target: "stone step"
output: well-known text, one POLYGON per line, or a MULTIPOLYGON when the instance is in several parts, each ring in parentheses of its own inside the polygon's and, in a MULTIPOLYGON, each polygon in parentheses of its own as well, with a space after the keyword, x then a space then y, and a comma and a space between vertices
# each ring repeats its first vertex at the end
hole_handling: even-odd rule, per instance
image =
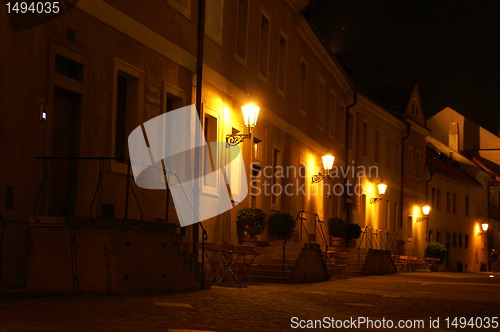
POLYGON ((290 277, 288 276, 282 277, 284 276, 269 276, 256 275, 252 276, 248 276, 247 281, 251 282, 268 283, 289 283, 289 281, 290 277))
MULTIPOLYGON (((256 266, 251 267, 250 271, 270 270, 275 271, 281 271, 283 266, 281 262, 278 264, 259 264, 256 266)), ((287 264, 285 261, 285 270, 291 270, 295 266, 295 262, 290 262, 290 264, 287 264)), ((253 263, 256 264, 258 263, 253 263)))
MULTIPOLYGON (((270 253, 263 255, 262 255, 256 258, 256 260, 271 259, 277 259, 281 260, 283 256, 282 257, 282 253, 270 253)), ((285 258, 289 260, 287 261, 296 260, 299 258, 299 254, 290 253, 286 253, 286 254, 285 258)))
POLYGON ((284 274, 280 266, 279 271, 278 269, 274 270, 261 269, 252 271, 253 270, 248 271, 247 277, 248 276, 262 276, 281 277, 285 276, 289 277, 292 271, 287 267, 285 267, 285 269, 284 274))
MULTIPOLYGON (((277 258, 270 258, 258 257, 260 258, 256 258, 253 262, 254 264, 263 265, 282 265, 283 261, 281 257, 277 258)), ((287 255, 287 260, 284 261, 286 266, 288 260, 288 265, 294 266, 296 263, 296 259, 290 259, 287 255)))

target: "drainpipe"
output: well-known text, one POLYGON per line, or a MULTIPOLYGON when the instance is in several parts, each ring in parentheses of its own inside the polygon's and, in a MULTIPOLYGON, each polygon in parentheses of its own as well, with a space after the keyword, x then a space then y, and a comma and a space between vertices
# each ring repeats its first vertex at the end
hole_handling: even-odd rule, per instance
POLYGON ((401 140, 401 180, 400 201, 400 206, 401 204, 400 211, 400 223, 403 224, 404 222, 404 211, 403 207, 404 195, 404 178, 405 172, 404 174, 405 155, 404 142, 410 137, 411 123, 407 122, 406 123, 407 128, 407 132, 406 134, 401 140))
MULTIPOLYGON (((346 115, 345 138, 345 161, 346 171, 348 168, 349 146, 349 139, 350 135, 349 130, 349 113, 350 109, 356 105, 357 103, 357 90, 353 88, 353 103, 347 106, 346 111, 346 115)), ((348 196, 347 190, 345 190, 347 186, 347 175, 344 183, 344 209, 346 212, 346 223, 350 223, 350 216, 349 212, 350 208, 350 204, 347 203, 348 196)))
POLYGON ((0 216, 0 292, 2 288, 2 278, 3 268, 2 270, 3 264, 3 256, 4 236, 4 227, 5 225, 3 220, 3 216, 0 216))
MULTIPOLYGON (((201 123, 203 124, 202 93, 202 85, 203 63, 204 44, 205 26, 205 0, 199 0, 198 15, 198 43, 197 47, 196 88, 196 108, 201 123)), ((192 229, 193 243, 193 252, 196 263, 198 260, 198 253, 197 244, 199 240, 199 224, 194 224, 192 229)), ((194 159, 195 171, 195 178, 200 179, 199 174, 201 174, 201 170, 200 168, 201 162, 199 154, 195 153, 194 159)), ((197 192, 195 192, 194 198, 197 200, 199 196, 197 192)), ((201 140, 201 137, 195 137, 196 141, 201 140)), ((194 202, 197 207, 199 202, 194 202)), ((200 187, 197 184, 195 190, 200 187)))

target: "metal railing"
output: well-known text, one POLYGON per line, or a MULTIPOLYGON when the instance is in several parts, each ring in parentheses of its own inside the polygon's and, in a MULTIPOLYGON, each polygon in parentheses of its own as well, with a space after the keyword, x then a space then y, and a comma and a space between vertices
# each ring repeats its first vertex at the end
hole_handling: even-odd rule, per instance
MULTIPOLYGON (((33 216, 36 222, 40 221, 39 217, 47 214, 47 202, 50 197, 48 197, 49 175, 49 171, 52 163, 60 161, 96 161, 98 164, 97 168, 98 174, 98 178, 93 197, 89 209, 89 218, 94 222, 96 218, 102 217, 104 182, 105 173, 104 170, 105 162, 114 160, 118 162, 118 159, 114 157, 34 157, 38 160, 43 160, 42 180, 40 186, 33 208, 33 216)), ((129 198, 131 192, 133 196, 140 214, 139 222, 143 221, 143 211, 141 205, 130 180, 131 174, 130 170, 131 168, 130 160, 119 160, 121 161, 125 161, 127 164, 126 187, 124 193, 124 200, 125 204, 124 209, 124 219, 128 219, 129 213, 129 198)))
POLYGON ((324 248, 325 256, 329 248, 328 243, 322 224, 324 224, 324 221, 322 221, 317 213, 310 212, 303 209, 300 209, 295 221, 300 220, 301 224, 299 238, 300 243, 304 242, 303 241, 303 235, 302 231, 304 231, 308 239, 308 243, 315 243, 319 244, 320 248, 324 248), (312 234, 307 230, 307 226, 303 222, 308 219, 303 215, 308 215, 313 216, 314 220, 313 232, 312 234), (318 233, 321 241, 322 242, 318 243, 317 237, 318 233))
POLYGON ((362 232, 358 245, 358 249, 364 248, 365 249, 369 249, 384 250, 392 252, 396 252, 396 244, 394 240, 391 235, 391 231, 386 231, 368 226, 365 226, 362 232))

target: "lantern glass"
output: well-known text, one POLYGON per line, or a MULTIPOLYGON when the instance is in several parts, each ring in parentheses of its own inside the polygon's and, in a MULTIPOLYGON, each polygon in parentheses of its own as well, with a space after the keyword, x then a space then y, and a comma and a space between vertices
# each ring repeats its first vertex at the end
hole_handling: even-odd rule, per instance
POLYGON ((486 232, 488 230, 489 226, 489 225, 488 223, 484 223, 481 225, 483 232, 486 232))
POLYGON ((257 121, 260 109, 260 107, 254 104, 247 104, 243 106, 242 105, 242 110, 244 122, 246 127, 248 127, 252 128, 256 126, 257 121))
POLYGON ((325 155, 323 156, 322 157, 323 166, 325 170, 326 171, 332 170, 335 157, 331 155, 325 155))
POLYGON ((426 206, 422 206, 422 211, 423 215, 428 216, 430 212, 431 207, 428 205, 424 205, 426 206))
POLYGON ((387 185, 385 184, 381 183, 377 185, 377 187, 379 195, 383 196, 385 194, 387 187, 387 185))

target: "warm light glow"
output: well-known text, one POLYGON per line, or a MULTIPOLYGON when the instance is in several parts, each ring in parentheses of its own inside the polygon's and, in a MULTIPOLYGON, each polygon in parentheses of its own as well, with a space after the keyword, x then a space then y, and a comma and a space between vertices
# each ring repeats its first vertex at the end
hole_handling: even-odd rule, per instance
POLYGON ((260 107, 254 104, 247 104, 243 106, 242 105, 242 110, 244 122, 246 127, 248 127, 252 128, 256 126, 257 121, 260 109, 260 107))
POLYGON ((325 155, 323 156, 322 157, 323 166, 325 170, 326 171, 332 170, 335 157, 331 155, 325 155))
POLYGON ((383 196, 385 194, 387 187, 387 185, 385 184, 381 183, 377 185, 377 187, 379 195, 383 196))
POLYGON ((429 205, 424 205, 426 206, 422 206, 422 211, 423 215, 428 216, 430 212, 431 208, 429 205))
POLYGON ((488 230, 489 226, 489 224, 487 223, 483 223, 482 222, 481 227, 484 233, 485 232, 488 230))

